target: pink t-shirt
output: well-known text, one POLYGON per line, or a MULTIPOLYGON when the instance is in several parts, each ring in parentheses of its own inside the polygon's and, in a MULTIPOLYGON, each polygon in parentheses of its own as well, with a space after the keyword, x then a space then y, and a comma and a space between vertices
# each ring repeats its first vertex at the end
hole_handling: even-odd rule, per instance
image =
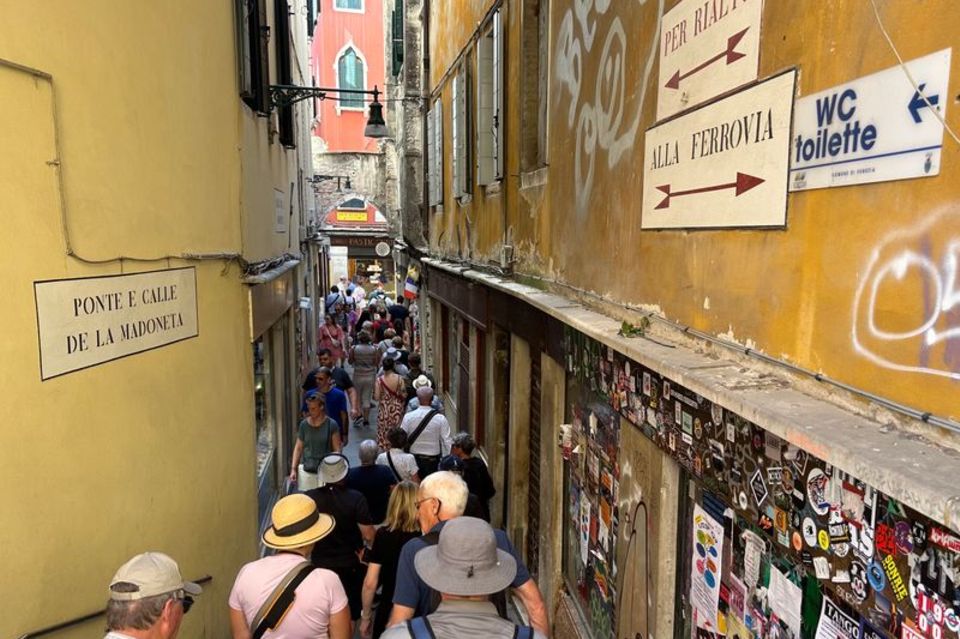
MULTIPOLYGON (((317 568, 297 587, 295 600, 279 627, 274 631, 269 630, 263 635, 264 639, 301 639, 328 638, 329 617, 347 606, 347 598, 338 576, 331 571, 317 568)), ((281 553, 246 564, 239 572, 229 598, 229 606, 233 609, 242 611, 249 625, 265 601, 288 572, 304 560, 301 556, 288 553, 281 553)))

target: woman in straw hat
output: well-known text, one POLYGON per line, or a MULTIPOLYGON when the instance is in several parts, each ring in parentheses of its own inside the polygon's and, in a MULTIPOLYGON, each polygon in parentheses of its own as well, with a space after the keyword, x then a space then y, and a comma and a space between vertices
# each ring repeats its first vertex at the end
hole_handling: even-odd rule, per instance
POLYGON ((266 601, 271 600, 283 590, 281 583, 307 569, 312 568, 295 589, 296 596, 278 624, 263 635, 264 639, 314 639, 320 637, 335 639, 349 639, 352 633, 347 597, 337 575, 331 571, 312 567, 308 559, 317 541, 329 535, 336 525, 332 517, 318 512, 314 501, 306 495, 294 494, 281 499, 272 509, 272 525, 263 533, 262 540, 267 547, 275 549, 277 553, 247 564, 239 572, 229 598, 230 616, 233 639, 249 639, 255 629, 255 621, 268 611, 262 609, 266 601))

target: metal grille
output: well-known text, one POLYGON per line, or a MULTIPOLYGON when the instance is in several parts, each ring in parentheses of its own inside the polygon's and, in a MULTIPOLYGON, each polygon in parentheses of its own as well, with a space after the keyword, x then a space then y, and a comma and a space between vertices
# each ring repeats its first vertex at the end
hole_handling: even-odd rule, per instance
POLYGON ((539 354, 535 353, 531 360, 531 368, 529 438, 529 467, 528 496, 529 522, 526 541, 527 549, 526 563, 531 574, 534 578, 538 577, 540 537, 540 481, 541 443, 541 366, 539 354))

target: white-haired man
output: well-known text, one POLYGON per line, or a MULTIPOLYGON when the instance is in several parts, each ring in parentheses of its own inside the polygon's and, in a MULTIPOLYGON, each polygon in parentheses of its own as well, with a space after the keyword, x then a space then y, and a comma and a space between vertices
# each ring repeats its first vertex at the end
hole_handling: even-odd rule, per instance
POLYGON ((132 558, 116 572, 109 587, 109 598, 106 609, 107 639, 172 639, 177 636, 183 618, 193 603, 193 597, 201 594, 201 589, 197 584, 183 580, 176 562, 169 556, 156 552, 146 552, 132 558))
POLYGON ((400 427, 409 434, 406 450, 416 457, 421 479, 436 471, 441 458, 450 453, 452 442, 451 429, 445 416, 431 405, 435 394, 429 385, 418 387, 417 394, 419 406, 416 410, 408 412, 403 418, 400 427))
MULTIPOLYGON (((417 513, 423 535, 408 542, 404 545, 399 558, 392 611, 388 627, 410 619, 432 613, 439 603, 438 593, 430 587, 418 576, 414 559, 418 552, 437 543, 445 522, 461 516, 466 506, 468 491, 466 484, 459 475, 447 471, 438 471, 422 481, 418 490, 417 513)), ((520 599, 527 611, 532 626, 544 636, 548 636, 548 623, 545 605, 540 590, 503 530, 495 530, 497 548, 508 553, 514 558, 517 568, 515 577, 509 584, 520 599)), ((501 595, 498 607, 501 615, 505 615, 505 599, 501 595)))
POLYGON ((439 534, 438 543, 434 546, 422 549, 415 558, 415 567, 420 578, 440 593, 441 601, 434 613, 414 618, 389 629, 382 635, 384 639, 460 639, 464 637, 483 637, 487 639, 543 639, 544 635, 534 631, 530 626, 519 626, 499 615, 497 608, 490 600, 491 595, 503 590, 514 580, 517 572, 517 563, 509 553, 498 548, 495 532, 487 522, 471 517, 459 517, 449 522, 439 534))

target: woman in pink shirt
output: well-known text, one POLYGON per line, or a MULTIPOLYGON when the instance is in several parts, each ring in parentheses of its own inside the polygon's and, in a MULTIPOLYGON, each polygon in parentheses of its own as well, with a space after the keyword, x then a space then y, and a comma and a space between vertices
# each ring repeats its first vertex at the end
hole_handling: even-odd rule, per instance
POLYGON ((313 567, 308 558, 316 542, 330 534, 334 527, 334 520, 330 515, 319 513, 314 500, 301 492, 283 498, 272 508, 272 525, 263 533, 262 540, 265 545, 279 552, 247 564, 240 570, 229 597, 230 619, 233 639, 250 639, 259 624, 257 618, 263 604, 279 594, 278 586, 288 577, 309 571, 295 589, 295 597, 276 626, 262 635, 264 639, 349 639, 353 634, 347 598, 338 576, 331 571, 313 567))

